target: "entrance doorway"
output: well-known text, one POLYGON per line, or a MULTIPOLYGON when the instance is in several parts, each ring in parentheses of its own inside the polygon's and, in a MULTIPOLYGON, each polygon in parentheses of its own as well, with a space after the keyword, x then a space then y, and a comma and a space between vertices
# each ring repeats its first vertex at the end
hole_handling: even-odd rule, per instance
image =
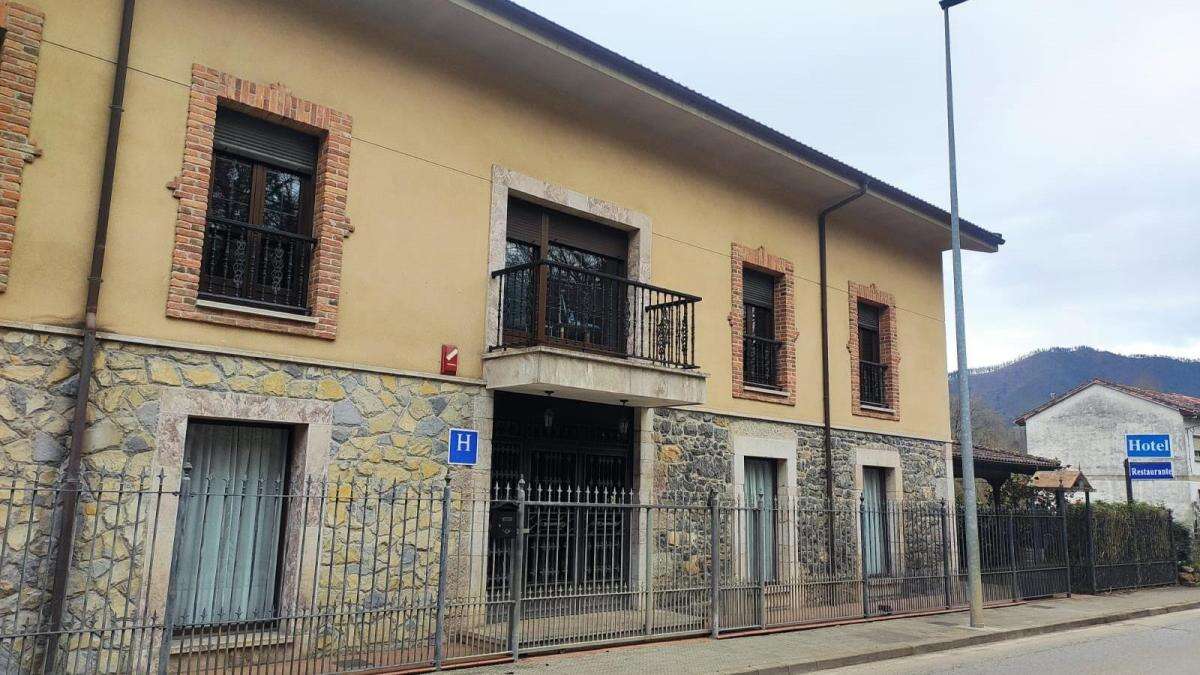
POLYGON ((543 492, 566 490, 602 491, 629 490, 633 485, 633 409, 543 396, 534 396, 499 392, 495 399, 492 483, 514 485, 523 477, 532 500, 539 489, 543 492))
MULTIPOLYGON (((524 477, 527 497, 524 563, 526 596, 550 598, 611 589, 629 582, 631 562, 631 525, 634 515, 629 508, 617 506, 632 501, 635 476, 633 408, 501 392, 496 394, 493 428, 493 483, 502 494, 524 477)), ((510 541, 494 541, 490 548, 489 568, 497 573, 490 581, 494 591, 507 591, 512 546, 510 541)))

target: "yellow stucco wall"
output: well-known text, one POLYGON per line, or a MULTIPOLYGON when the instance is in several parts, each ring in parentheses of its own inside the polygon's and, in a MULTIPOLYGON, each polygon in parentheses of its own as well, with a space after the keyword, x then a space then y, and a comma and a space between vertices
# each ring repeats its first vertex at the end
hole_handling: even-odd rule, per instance
MULTIPOLYGON (((653 220, 653 283, 702 296, 697 341, 700 365, 710 374, 708 408, 809 422, 820 421, 819 309, 815 207, 727 175, 736 168, 703 167, 666 147, 648 147, 637 135, 537 90, 498 80, 477 64, 396 34, 373 38, 334 17, 281 11, 279 5, 257 2, 158 0, 138 4, 100 316, 101 330, 137 336, 433 372, 442 342, 462 346, 461 376, 479 377, 484 337, 491 165, 496 164, 645 213, 653 220), (168 319, 164 313, 177 203, 164 186, 180 172, 191 63, 196 62, 260 83, 283 83, 298 96, 346 112, 354 118, 348 210, 356 232, 346 240, 338 337, 334 342, 168 319), (734 240, 794 261, 796 271, 798 392, 794 408, 730 398, 729 251, 734 240)), ((116 0, 27 0, 47 14, 31 134, 45 154, 26 169, 9 289, 0 299, 0 320, 78 326, 94 222, 120 5, 116 0)), ((914 249, 882 224, 835 217, 829 240, 833 421, 839 426, 940 439, 948 436, 940 253, 914 249), (897 297, 901 359, 901 422, 880 421, 850 415, 846 282, 875 283, 897 297)))

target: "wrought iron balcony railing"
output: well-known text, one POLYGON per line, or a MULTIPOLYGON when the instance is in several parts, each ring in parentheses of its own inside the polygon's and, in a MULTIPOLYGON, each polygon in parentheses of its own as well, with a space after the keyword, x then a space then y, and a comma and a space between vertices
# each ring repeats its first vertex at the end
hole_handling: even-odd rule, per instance
POLYGON ((315 244, 315 238, 211 216, 207 220, 203 248, 199 292, 201 298, 216 300, 299 314, 307 314, 310 265, 315 244))
POLYGON ((859 384, 860 404, 883 407, 888 405, 887 390, 887 366, 883 364, 862 360, 859 365, 860 371, 859 384))
POLYGON ((769 388, 776 388, 780 387, 779 376, 779 362, 780 348, 783 343, 778 340, 753 336, 743 336, 743 381, 750 385, 769 388))
POLYGON ((497 328, 494 348, 548 345, 651 361, 656 364, 688 369, 695 368, 695 306, 701 298, 612 275, 547 261, 540 261, 506 268, 493 273, 499 284, 499 301, 496 308, 497 328))

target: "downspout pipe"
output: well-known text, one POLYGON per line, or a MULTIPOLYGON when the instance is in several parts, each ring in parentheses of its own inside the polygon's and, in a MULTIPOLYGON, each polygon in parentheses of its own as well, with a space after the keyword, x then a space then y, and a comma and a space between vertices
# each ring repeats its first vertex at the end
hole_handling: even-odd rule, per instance
POLYGON ((45 672, 53 672, 57 640, 61 631, 69 569, 72 559, 78 498, 81 490, 80 474, 93 363, 96 349, 97 317, 109 224, 128 68, 135 0, 124 0, 113 83, 98 205, 84 309, 84 326, 71 431, 71 441, 63 472, 63 487, 51 600, 50 627, 45 656, 45 672))
POLYGON ((831 431, 830 362, 829 349, 827 235, 827 220, 831 214, 864 196, 868 190, 868 182, 863 182, 855 192, 821 210, 818 215, 818 238, 821 339, 823 438, 823 447, 825 462, 825 481, 826 503, 829 514, 829 540, 831 547, 833 540, 834 482, 833 457, 831 431))

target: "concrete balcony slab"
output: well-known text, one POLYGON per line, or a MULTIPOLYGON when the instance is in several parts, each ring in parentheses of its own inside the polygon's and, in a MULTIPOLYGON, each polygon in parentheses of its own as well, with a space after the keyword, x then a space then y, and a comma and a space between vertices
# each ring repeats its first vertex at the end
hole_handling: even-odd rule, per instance
POLYGON ((552 390, 557 397, 609 404, 620 404, 622 400, 633 407, 669 407, 704 404, 706 397, 707 374, 695 369, 684 369, 660 366, 643 360, 622 358, 547 346, 499 349, 483 356, 484 380, 488 389, 540 395, 552 390))

